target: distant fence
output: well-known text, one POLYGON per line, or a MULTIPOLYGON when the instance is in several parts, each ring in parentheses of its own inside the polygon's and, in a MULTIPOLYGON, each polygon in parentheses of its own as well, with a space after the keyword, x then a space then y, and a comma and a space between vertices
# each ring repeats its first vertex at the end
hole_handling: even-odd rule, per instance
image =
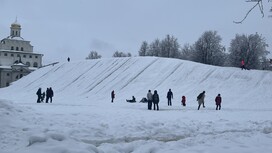
POLYGON ((56 62, 52 63, 49 64, 45 65, 44 65, 38 68, 41 68, 49 66, 54 66, 54 65, 59 63, 60 62, 56 62))

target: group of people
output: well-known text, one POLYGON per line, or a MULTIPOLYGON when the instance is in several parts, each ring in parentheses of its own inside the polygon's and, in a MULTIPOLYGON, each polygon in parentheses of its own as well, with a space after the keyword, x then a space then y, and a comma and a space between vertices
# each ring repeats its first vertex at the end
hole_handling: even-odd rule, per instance
MULTIPOLYGON (((202 104, 204 109, 205 108, 204 101, 205 95, 205 91, 204 91, 197 96, 198 105, 199 103, 198 110, 199 110, 202 104)), ((220 94, 218 94, 215 99, 216 109, 217 110, 221 110, 221 105, 222 99, 220 94)))
POLYGON ((36 93, 37 97, 38 95, 37 102, 38 103, 44 102, 44 98, 46 97, 46 98, 45 102, 48 103, 49 99, 51 104, 52 102, 52 98, 54 95, 54 93, 51 87, 49 88, 47 88, 46 92, 42 92, 42 90, 40 87, 36 93))
MULTIPOLYGON (((157 90, 154 91, 154 94, 152 94, 151 90, 148 90, 147 96, 148 97, 143 99, 147 100, 148 106, 148 110, 152 110, 152 103, 153 105, 153 109, 155 110, 159 110, 159 105, 158 105, 160 100, 159 97, 157 90)), ((205 95, 205 91, 203 91, 197 96, 198 106, 198 111, 202 105, 204 109, 205 107, 205 102, 204 104, 205 95)), ((216 109, 217 110, 221 110, 221 105, 222 99, 220 94, 218 94, 215 99, 216 109)), ((168 106, 172 106, 173 93, 170 88, 168 92, 167 91, 167 96, 168 106)), ((181 101, 181 105, 183 106, 186 106, 186 98, 183 94, 181 101)), ((111 93, 111 97, 112 99, 111 101, 112 103, 115 97, 114 89, 111 93)), ((136 99, 133 95, 131 100, 125 100, 128 102, 136 102, 136 99)))

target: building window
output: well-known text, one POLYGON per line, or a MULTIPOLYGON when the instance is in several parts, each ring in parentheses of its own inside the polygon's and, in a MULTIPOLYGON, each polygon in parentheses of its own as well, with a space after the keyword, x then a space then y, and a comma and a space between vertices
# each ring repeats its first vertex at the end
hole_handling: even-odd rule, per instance
POLYGON ((32 58, 32 55, 29 55, 29 58, 32 58))
POLYGON ((24 51, 23 47, 21 47, 21 51, 24 51))
POLYGON ((26 65, 29 66, 30 66, 30 62, 26 62, 26 65))
POLYGON ((7 56, 7 53, 4 53, 4 56, 7 56))
POLYGON ((17 53, 17 57, 20 57, 19 53, 18 55, 17 53))
POLYGON ((16 51, 19 51, 19 47, 16 47, 16 51))
POLYGON ((10 76, 9 72, 8 74, 7 72, 7 76, 10 76))
POLYGON ((35 56, 35 58, 38 58, 38 56, 35 56))
POLYGON ((6 86, 9 86, 10 85, 8 81, 6 84, 6 86))
POLYGON ((38 67, 38 63, 36 62, 34 62, 33 67, 38 67))
POLYGON ((26 55, 23 55, 24 58, 26 58, 26 55))
POLYGON ((14 57, 14 54, 11 54, 11 57, 14 57))
POLYGON ((11 50, 14 50, 14 47, 12 45, 11 50))

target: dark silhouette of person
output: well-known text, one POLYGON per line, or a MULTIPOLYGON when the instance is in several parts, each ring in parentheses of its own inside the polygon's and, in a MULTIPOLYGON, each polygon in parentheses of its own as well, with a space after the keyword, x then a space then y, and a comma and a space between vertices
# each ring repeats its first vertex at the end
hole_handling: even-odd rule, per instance
POLYGON ((111 102, 113 103, 113 101, 115 97, 114 89, 111 93, 111 100, 112 98, 111 102))
POLYGON ((221 105, 222 99, 220 94, 219 93, 215 99, 216 106, 216 110, 219 110, 217 109, 221 110, 221 105))
POLYGON ((167 94, 168 104, 168 106, 172 106, 171 98, 172 100, 173 98, 173 94, 170 88, 167 94))
POLYGON ((154 106, 154 110, 157 110, 155 109, 159 110, 159 104, 158 106, 159 100, 159 96, 157 92, 157 90, 155 90, 152 98, 153 100, 154 106))
POLYGON ((128 102, 136 102, 136 99, 133 95, 131 100, 125 100, 128 102))
POLYGON ((70 62, 70 58, 68 56, 67 61, 70 62))
POLYGON ((42 102, 41 101, 42 91, 41 93, 41 88, 39 88, 36 93, 37 97, 38 95, 37 102, 38 103, 42 102))
POLYGON ((153 94, 152 95, 151 90, 148 90, 147 96, 148 106, 148 110, 151 110, 152 108, 153 94))
POLYGON ((205 108, 204 101, 205 95, 205 91, 204 91, 197 96, 198 105, 199 103, 198 110, 199 110, 201 105, 203 104, 203 108, 205 108))
POLYGON ((50 103, 52 103, 52 98, 54 95, 54 93, 51 87, 49 88, 47 88, 46 93, 46 102, 47 104, 49 99, 50 99, 50 103))
POLYGON ((183 106, 186 106, 186 97, 184 96, 182 96, 182 100, 181 101, 183 106))

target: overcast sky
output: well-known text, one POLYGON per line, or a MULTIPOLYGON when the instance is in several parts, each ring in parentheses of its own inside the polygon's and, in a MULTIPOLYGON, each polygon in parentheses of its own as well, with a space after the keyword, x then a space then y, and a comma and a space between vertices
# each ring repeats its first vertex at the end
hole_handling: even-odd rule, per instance
POLYGON ((29 40, 34 47, 34 52, 40 53, 44 54, 43 63, 46 64, 52 62, 66 60, 68 56, 73 60, 78 60, 85 59, 90 51, 94 50, 104 57, 111 57, 116 50, 126 52, 130 52, 133 56, 137 55, 142 42, 145 40, 149 43, 157 38, 162 39, 168 34, 175 36, 182 46, 186 43, 193 44, 205 31, 210 30, 217 31, 222 38, 222 44, 228 48, 231 39, 235 38, 235 34, 253 34, 258 33, 265 37, 267 43, 271 47, 267 48, 272 52, 272 18, 267 18, 269 8, 272 4, 264 0, 265 12, 265 16, 263 19, 259 9, 254 10, 242 24, 234 24, 233 20, 241 20, 249 9, 255 4, 251 3, 246 3, 245 0, 0 0, 0 40, 10 35, 10 26, 17 18, 22 27, 21 35, 25 40, 29 40))

